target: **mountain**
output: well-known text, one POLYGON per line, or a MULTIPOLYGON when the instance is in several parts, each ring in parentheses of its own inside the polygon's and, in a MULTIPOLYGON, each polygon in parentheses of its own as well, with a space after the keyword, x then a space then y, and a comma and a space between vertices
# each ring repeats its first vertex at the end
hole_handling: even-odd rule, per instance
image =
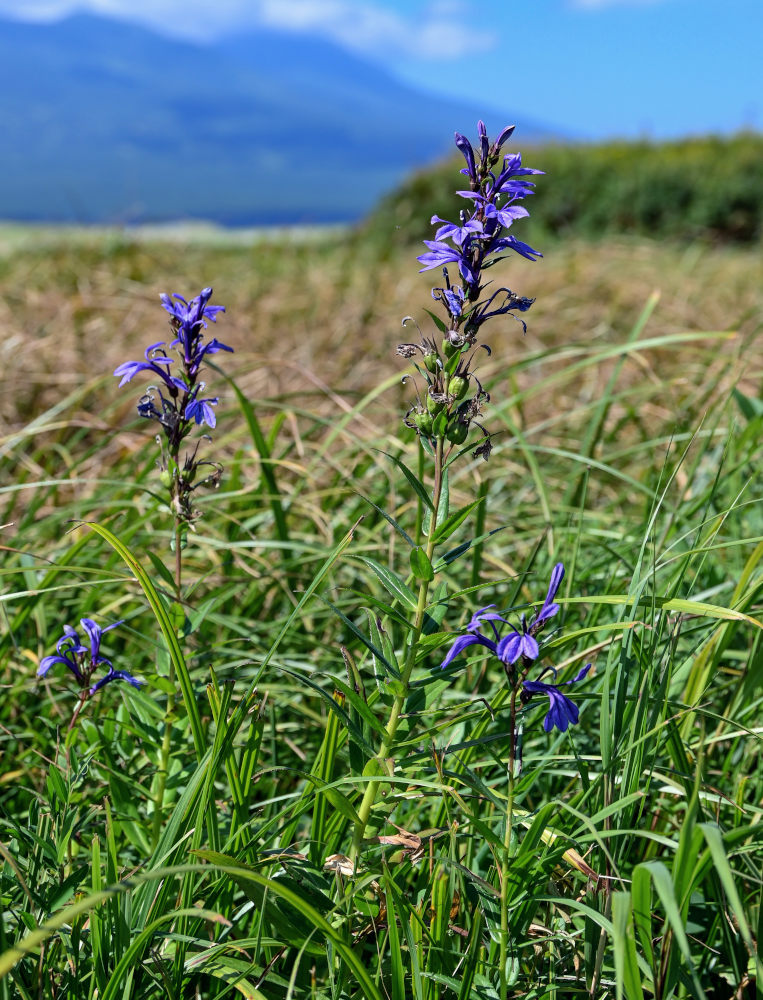
MULTIPOLYGON (((162 37, 146 28, 89 15, 77 15, 49 25, 0 20, 0 219, 127 223, 201 218, 232 225, 356 220, 408 172, 451 151, 454 129, 474 135, 477 119, 487 112, 411 89, 376 66, 325 40, 262 29, 204 45, 162 37)), ((522 139, 536 139, 542 130, 522 123, 522 139)), ((510 118, 488 122, 496 130, 510 118)))

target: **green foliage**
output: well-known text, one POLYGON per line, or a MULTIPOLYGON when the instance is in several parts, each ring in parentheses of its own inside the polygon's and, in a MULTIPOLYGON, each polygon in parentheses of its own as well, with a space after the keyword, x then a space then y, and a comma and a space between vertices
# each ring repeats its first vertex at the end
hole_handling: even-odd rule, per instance
POLYGON ((225 471, 221 492, 200 499, 206 514, 185 548, 182 602, 174 600, 168 517, 155 491, 150 438, 130 450, 112 402, 84 421, 80 389, 5 438, 2 457, 4 524, 13 521, 3 560, 0 729, 5 763, 0 789, 0 998, 244 997, 287 1000, 495 998, 500 980, 503 906, 509 927, 503 974, 510 998, 753 998, 761 920, 760 741, 763 569, 760 400, 750 379, 736 384, 737 358, 750 360, 755 341, 706 330, 668 331, 665 305, 655 298, 618 318, 617 332, 574 345, 523 346, 508 378, 491 375, 490 421, 501 430, 489 465, 467 455, 452 465, 435 518, 426 463, 411 436, 380 420, 376 386, 352 393, 324 414, 291 392, 245 391, 237 373, 215 436, 225 471), (548 639, 549 660, 567 680, 589 659, 595 667, 579 688, 580 724, 563 735, 542 730, 545 707, 532 700, 523 716, 522 769, 513 788, 513 820, 506 838, 508 710, 505 676, 476 646, 444 675, 437 667, 453 636, 477 607, 492 603, 514 620, 544 592, 550 568, 560 557, 568 568, 558 628, 548 639), (62 629, 85 615, 127 623, 110 634, 109 656, 149 682, 142 692, 113 684, 87 704, 70 730, 76 695, 61 672, 37 682, 34 671, 62 629), (423 583, 429 584, 409 690, 401 682, 423 583), (348 862, 365 790, 377 786, 355 871, 348 862), (164 792, 158 796, 157 775, 168 726, 172 736, 164 792), (171 661, 179 682, 173 718, 164 717, 171 661), (390 712, 404 696, 394 741, 387 741, 390 712), (501 885, 505 841, 511 858, 501 885))
MULTIPOLYGON (((552 145, 527 148, 520 146, 525 164, 545 171, 547 177, 537 177, 536 195, 526 204, 532 216, 532 245, 539 246, 550 237, 598 239, 619 233, 685 241, 698 239, 719 242, 758 243, 763 237, 763 137, 749 132, 730 138, 710 137, 668 142, 622 142, 593 145, 552 145)), ((419 173, 385 198, 367 221, 364 231, 375 240, 405 244, 433 238, 433 227, 426 223, 435 214, 454 221, 465 203, 453 193, 454 179, 463 163, 452 160, 437 168, 419 173)))

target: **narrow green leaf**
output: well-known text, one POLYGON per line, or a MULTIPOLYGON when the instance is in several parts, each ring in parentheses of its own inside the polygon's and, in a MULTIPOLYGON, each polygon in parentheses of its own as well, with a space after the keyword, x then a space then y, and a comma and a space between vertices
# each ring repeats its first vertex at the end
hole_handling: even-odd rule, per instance
POLYGON ((415 578, 429 582, 434 579, 434 573, 431 562, 424 549, 419 546, 411 550, 410 557, 410 562, 411 570, 415 578))
POLYGON ((405 973, 398 922, 398 918, 394 895, 389 889, 390 874, 385 870, 384 881, 389 941, 389 949, 391 976, 391 1000, 408 1000, 405 989, 405 973))
MULTIPOLYGON (((362 556, 361 560, 372 569, 389 593, 400 601, 410 610, 416 610, 417 604, 416 596, 398 574, 370 557, 362 556)), ((415 547, 412 551, 416 551, 415 547)))
POLYGON ((428 492, 425 487, 416 476, 404 463, 394 456, 381 450, 381 453, 396 465, 400 470, 419 498, 430 511, 434 510, 433 504, 428 492))
POLYGON ((644 996, 641 977, 639 970, 631 917, 630 894, 625 892, 615 892, 612 897, 613 937, 617 1000, 643 1000, 644 996))
POLYGON ((234 390, 249 430, 253 442, 260 456, 261 469, 275 523, 277 536, 281 542, 289 542, 289 535, 282 498, 275 475, 275 464, 272 459, 271 453, 251 403, 239 388, 234 379, 227 375, 220 368, 215 369, 225 378, 234 390))
POLYGON ((334 927, 327 919, 305 900, 304 895, 297 892, 286 886, 281 879, 269 879, 247 867, 237 864, 235 860, 212 851, 197 851, 198 855, 208 861, 214 868, 226 874, 244 889, 253 886, 266 891, 287 903, 292 911, 306 919, 325 940, 331 942, 332 946, 352 971, 363 995, 370 1000, 382 1000, 382 996, 370 976, 360 956, 346 940, 341 930, 334 927))
POLYGON ((398 521, 367 497, 362 494, 358 493, 361 498, 375 510, 385 518, 388 522, 401 536, 405 540, 409 546, 413 547, 415 543, 411 537, 407 533, 398 522, 398 521))
POLYGON ((440 316, 439 316, 430 310, 425 308, 424 310, 430 317, 440 332, 444 334, 448 332, 448 328, 440 316))
POLYGON ((205 742, 203 728, 190 675, 174 629, 163 600, 154 587, 148 575, 132 552, 108 529, 94 522, 85 522, 89 528, 104 539, 121 557, 133 574, 143 590, 158 622, 174 664, 180 685, 186 710, 190 722, 197 759, 201 761, 205 752, 205 742))
POLYGON ((757 417, 763 416, 763 400, 755 397, 745 395, 737 388, 732 388, 732 395, 746 421, 751 421, 757 417))
POLYGON ((665 911, 667 921, 673 933, 674 938, 683 958, 695 990, 695 1000, 707 1000, 692 958, 691 950, 684 924, 676 898, 669 870, 661 861, 650 861, 637 866, 634 870, 633 880, 643 873, 651 879, 665 911))
POLYGON ((484 500, 484 496, 462 507, 446 517, 439 525, 435 533, 434 540, 436 544, 445 540, 458 529, 462 523, 466 520, 470 513, 482 504, 484 500))

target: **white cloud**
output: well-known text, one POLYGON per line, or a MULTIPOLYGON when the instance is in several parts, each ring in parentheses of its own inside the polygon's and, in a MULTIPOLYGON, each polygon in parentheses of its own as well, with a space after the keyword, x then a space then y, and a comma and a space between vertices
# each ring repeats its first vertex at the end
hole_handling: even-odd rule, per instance
POLYGON ((382 48, 387 55, 408 55, 420 58, 454 58, 493 47, 496 39, 489 33, 464 27, 463 4, 453 0, 431 4, 424 14, 410 18, 374 3, 359 4, 356 0, 292 0, 287 4, 280 0, 260 0, 260 9, 263 22, 271 26, 287 29, 310 30, 339 41, 347 47, 378 55, 382 48))
POLYGON ((149 25, 173 36, 202 40, 236 30, 265 26, 287 31, 315 33, 383 61, 408 57, 428 59, 450 59, 494 48, 498 39, 491 31, 468 27, 468 13, 463 0, 432 0, 421 13, 399 13, 374 0, 218 0, 214 2, 187 0, 0 0, 0 15, 31 21, 52 21, 77 11, 85 11, 149 25))

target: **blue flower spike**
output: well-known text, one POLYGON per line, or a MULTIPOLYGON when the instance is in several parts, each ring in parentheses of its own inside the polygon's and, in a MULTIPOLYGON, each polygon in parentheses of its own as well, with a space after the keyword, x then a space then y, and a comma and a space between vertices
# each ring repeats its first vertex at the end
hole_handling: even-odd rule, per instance
MULTIPOLYGON (((422 272, 437 267, 447 270, 448 265, 456 265, 462 282, 462 289, 470 303, 475 303, 485 286, 483 271, 494 264, 509 251, 533 261, 542 256, 540 252, 506 232, 516 220, 528 217, 530 213, 517 202, 534 193, 534 184, 524 178, 544 172, 522 166, 521 153, 505 154, 501 167, 495 167, 501 160, 501 148, 513 132, 514 126, 505 127, 493 145, 489 142, 484 122, 478 122, 479 147, 477 154, 468 138, 460 133, 455 133, 455 144, 464 157, 466 165, 461 171, 469 180, 470 188, 456 193, 472 205, 461 212, 459 222, 452 222, 433 215, 432 224, 439 224, 433 240, 424 240, 428 251, 418 257, 422 272)), ((515 295, 508 289, 499 289, 505 295, 503 301, 490 313, 476 305, 471 312, 468 325, 473 333, 489 316, 505 314, 513 310, 525 311, 533 302, 515 295)), ((444 302, 454 323, 463 315, 460 303, 442 289, 433 289, 433 295, 444 302)))
POLYGON ((163 483, 169 492, 169 508, 184 530, 203 514, 193 503, 193 493, 199 486, 217 486, 222 474, 222 465, 197 458, 198 447, 189 449, 183 461, 179 451, 195 426, 215 429, 218 398, 202 396, 206 384, 200 377, 205 359, 222 351, 231 353, 234 349, 215 338, 205 339, 205 331, 225 310, 225 306, 210 304, 213 289, 209 286, 189 302, 182 295, 161 293, 161 305, 169 315, 173 338, 167 347, 162 340, 146 348, 144 361, 126 361, 113 371, 123 386, 144 371, 154 377, 154 383, 146 389, 137 406, 139 417, 160 423, 165 441, 159 439, 161 454, 159 465, 163 483), (212 470, 205 474, 198 474, 203 465, 212 470))

